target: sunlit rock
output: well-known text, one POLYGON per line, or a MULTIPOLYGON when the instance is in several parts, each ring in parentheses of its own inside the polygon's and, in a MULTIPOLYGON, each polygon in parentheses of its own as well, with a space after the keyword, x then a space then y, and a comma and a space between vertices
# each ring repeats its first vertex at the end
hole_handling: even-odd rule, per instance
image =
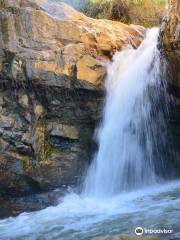
POLYGON ((82 79, 88 83, 84 87, 89 85, 97 87, 97 82, 102 83, 105 73, 105 68, 99 59, 111 58, 113 54, 116 50, 120 50, 125 44, 131 44, 134 48, 138 47, 144 37, 144 28, 137 26, 130 26, 117 22, 106 20, 96 20, 89 18, 63 3, 53 5, 36 1, 15 1, 8 0, 3 6, 10 6, 2 8, 0 15, 1 22, 2 42, 0 47, 2 52, 1 58, 4 63, 1 72, 6 73, 9 77, 19 81, 19 76, 25 80, 27 74, 28 79, 36 83, 41 84, 69 87, 68 78, 71 74, 67 71, 73 64, 78 64, 78 70, 77 82, 82 79), (91 66, 93 61, 98 67, 95 66, 87 67, 87 61, 91 60, 91 66), (83 74, 85 68, 86 70, 86 76, 83 74), (23 76, 23 70, 25 71, 23 76))

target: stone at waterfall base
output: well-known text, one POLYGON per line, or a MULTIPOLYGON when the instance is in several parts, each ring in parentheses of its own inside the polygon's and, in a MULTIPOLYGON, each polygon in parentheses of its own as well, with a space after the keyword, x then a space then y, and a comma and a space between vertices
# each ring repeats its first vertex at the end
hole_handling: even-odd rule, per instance
POLYGON ((59 200, 60 197, 64 196, 65 193, 68 193, 63 189, 57 189, 59 190, 49 192, 36 194, 32 194, 22 197, 13 197, 6 199, 1 199, 0 197, 0 219, 7 218, 11 216, 16 216, 24 212, 31 212, 44 209, 45 208, 51 206, 55 206, 58 204, 59 200))

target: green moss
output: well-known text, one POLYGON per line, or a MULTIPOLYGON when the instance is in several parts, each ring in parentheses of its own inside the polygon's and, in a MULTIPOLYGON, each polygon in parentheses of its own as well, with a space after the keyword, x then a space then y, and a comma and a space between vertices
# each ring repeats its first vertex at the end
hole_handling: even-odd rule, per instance
POLYGON ((23 7, 24 6, 23 1, 24 0, 21 0, 19 4, 20 7, 23 7))
POLYGON ((6 7, 6 5, 5 0, 0 0, 0 9, 2 9, 6 7))
POLYGON ((49 160, 50 156, 51 158, 52 152, 52 148, 50 144, 49 144, 47 140, 45 140, 44 143, 44 159, 49 160))
POLYGON ((25 171, 28 169, 31 164, 32 159, 27 156, 23 155, 21 155, 20 158, 23 168, 25 171))
POLYGON ((37 125, 36 128, 36 141, 37 153, 39 157, 40 161, 48 161, 52 154, 52 148, 47 139, 48 139, 46 129, 46 125, 45 120, 39 120, 37 125))
POLYGON ((7 17, 4 17, 1 22, 2 30, 2 36, 4 44, 5 46, 7 44, 9 40, 8 25, 8 21, 7 17))

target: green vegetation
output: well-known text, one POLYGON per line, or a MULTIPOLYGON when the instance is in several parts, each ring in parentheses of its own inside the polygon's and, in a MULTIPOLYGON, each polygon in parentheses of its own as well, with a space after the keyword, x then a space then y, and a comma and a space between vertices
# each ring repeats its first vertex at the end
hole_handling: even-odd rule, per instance
POLYGON ((159 25, 164 15, 166 3, 166 0, 88 0, 83 9, 83 12, 87 15, 94 18, 104 18, 113 20, 117 20, 122 22, 130 24, 130 23, 142 25, 146 27, 150 27, 159 25))
POLYGON ((40 119, 38 123, 35 127, 36 135, 36 150, 39 157, 40 161, 47 162, 49 162, 49 158, 51 157, 52 152, 52 148, 50 144, 48 143, 46 129, 46 124, 44 119, 40 119))
POLYGON ((6 7, 5 1, 4 0, 0 0, 0 9, 2 9, 6 7))
POLYGON ((8 44, 7 43, 9 39, 8 26, 8 20, 5 16, 4 18, 2 18, 1 22, 2 36, 4 44, 8 44))

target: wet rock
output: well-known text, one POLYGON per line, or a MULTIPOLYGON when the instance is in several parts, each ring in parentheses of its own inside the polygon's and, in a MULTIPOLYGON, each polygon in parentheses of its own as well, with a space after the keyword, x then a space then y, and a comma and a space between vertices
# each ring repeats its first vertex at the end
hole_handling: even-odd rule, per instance
POLYGON ((0 189, 8 195, 18 196, 22 194, 30 194, 37 190, 45 191, 57 187, 64 185, 73 185, 79 181, 83 172, 90 160, 93 148, 92 139, 93 130, 100 116, 100 112, 103 101, 103 94, 101 91, 91 92, 92 91, 84 92, 83 90, 69 91, 53 88, 47 91, 41 90, 36 86, 30 92, 28 89, 12 92, 12 86, 8 86, 6 90, 0 90, 2 108, 0 120, 0 189), (40 187, 34 189, 34 185, 40 187), (27 114, 31 116, 27 119, 27 114))
POLYGON ((52 136, 61 137, 70 139, 75 140, 79 139, 79 134, 78 129, 73 126, 69 126, 64 124, 52 123, 48 123, 47 128, 49 130, 49 134, 52 136))
POLYGON ((40 210, 49 206, 54 206, 58 204, 59 200, 59 198, 63 196, 65 194, 65 190, 63 189, 57 189, 57 190, 49 192, 43 193, 34 194, 30 194, 30 195, 17 198, 12 197, 10 198, 6 198, 6 201, 3 200, 5 199, 0 198, 0 218, 6 218, 10 216, 16 216, 21 213, 24 212, 30 212, 38 210, 40 210))
POLYGON ((169 75, 167 79, 169 80, 170 89, 172 93, 174 96, 179 98, 180 94, 179 95, 180 81, 180 1, 178 0, 170 0, 169 2, 169 6, 167 14, 162 23, 160 36, 161 46, 167 60, 168 66, 169 75))

